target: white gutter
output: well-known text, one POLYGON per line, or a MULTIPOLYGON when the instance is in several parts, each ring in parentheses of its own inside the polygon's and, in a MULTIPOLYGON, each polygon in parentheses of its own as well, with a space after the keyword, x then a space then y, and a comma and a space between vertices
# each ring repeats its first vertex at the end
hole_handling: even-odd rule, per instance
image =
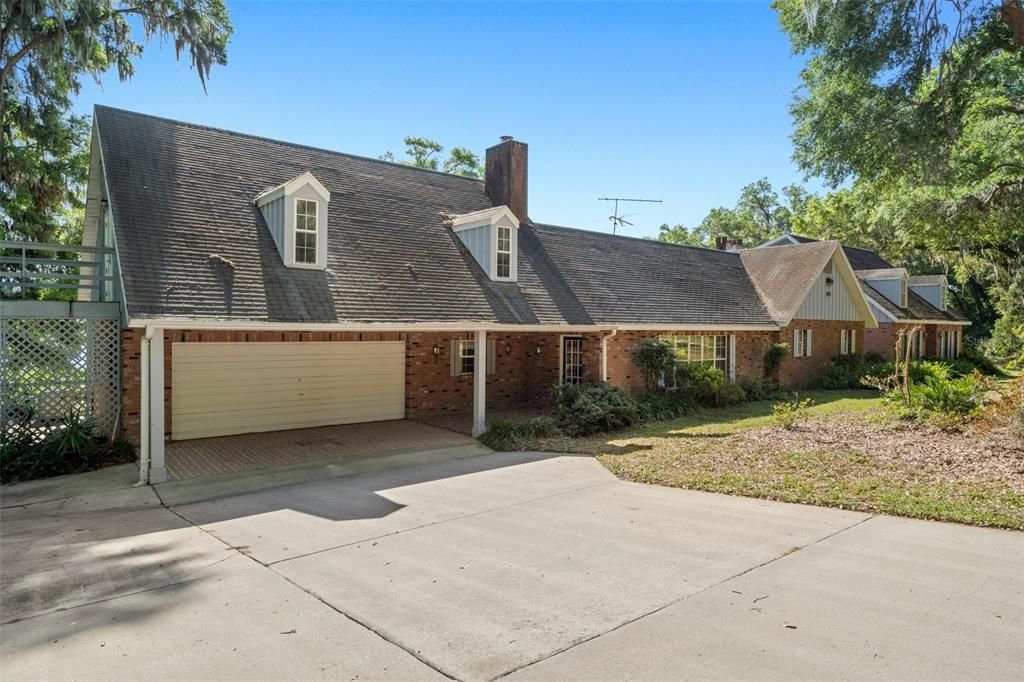
POLYGON ((607 359, 607 344, 610 339, 617 335, 619 329, 614 329, 609 333, 603 335, 601 339, 601 378, 602 382, 608 382, 607 359))
POLYGON ((149 386, 150 382, 149 371, 150 347, 154 328, 147 327, 141 341, 140 364, 140 465, 140 478, 137 486, 149 484, 150 444, 150 393, 149 386))
POLYGON ((142 318, 129 320, 128 328, 144 328, 155 327, 171 329, 242 331, 343 332, 370 332, 447 331, 459 332, 476 331, 507 332, 558 332, 563 333, 593 331, 627 330, 646 331, 779 331, 780 325, 718 324, 593 324, 589 325, 543 324, 538 325, 482 323, 478 321, 449 322, 325 323, 308 323, 237 320, 214 318, 142 318))

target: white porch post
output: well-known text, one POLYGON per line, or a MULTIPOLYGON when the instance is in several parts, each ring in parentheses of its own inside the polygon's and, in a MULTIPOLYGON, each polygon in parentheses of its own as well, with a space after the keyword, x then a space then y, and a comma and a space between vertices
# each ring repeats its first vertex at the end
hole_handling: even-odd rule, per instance
POLYGON ((164 446, 165 425, 164 402, 164 347, 163 328, 152 328, 149 344, 148 367, 144 370, 148 373, 149 431, 149 484, 167 481, 164 446))
POLYGON ((477 437, 483 434, 486 429, 486 394, 487 358, 486 331, 479 330, 475 332, 474 347, 474 370, 473 383, 474 387, 473 396, 473 419, 472 436, 477 437))

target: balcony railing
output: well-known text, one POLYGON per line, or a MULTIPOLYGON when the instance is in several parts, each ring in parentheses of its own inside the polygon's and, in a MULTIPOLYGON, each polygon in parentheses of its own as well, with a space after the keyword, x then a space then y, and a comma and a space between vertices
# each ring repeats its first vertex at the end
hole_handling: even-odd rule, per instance
POLYGON ((5 241, 0 240, 0 298, 27 297, 32 290, 45 289, 55 289, 91 291, 93 300, 108 300, 114 296, 104 296, 105 284, 114 282, 116 262, 113 248, 54 244, 37 242, 5 241), (60 258, 60 254, 72 254, 73 258, 60 258), (36 254, 52 254, 48 257, 42 257, 36 254))

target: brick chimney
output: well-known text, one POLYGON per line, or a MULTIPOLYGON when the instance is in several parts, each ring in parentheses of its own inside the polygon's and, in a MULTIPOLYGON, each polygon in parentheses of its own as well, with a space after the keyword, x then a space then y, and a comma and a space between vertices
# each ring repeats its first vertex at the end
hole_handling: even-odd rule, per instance
POLYGON ((486 150, 485 161, 485 195, 497 205, 507 205, 521 222, 528 222, 528 209, 527 190, 528 186, 527 167, 527 144, 515 140, 510 136, 502 136, 500 143, 486 150))

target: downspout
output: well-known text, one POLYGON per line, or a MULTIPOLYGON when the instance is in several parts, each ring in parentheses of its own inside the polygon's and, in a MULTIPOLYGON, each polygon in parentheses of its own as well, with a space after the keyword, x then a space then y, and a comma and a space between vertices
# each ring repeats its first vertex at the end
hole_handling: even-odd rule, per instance
POLYGON ((153 332, 153 328, 147 326, 141 342, 140 363, 140 442, 141 449, 140 458, 140 477, 137 486, 147 485, 149 481, 150 447, 150 393, 149 389, 150 347, 153 332))
POLYGON ((607 344, 608 340, 616 336, 619 328, 615 328, 601 337, 601 382, 608 382, 607 359, 607 344))

